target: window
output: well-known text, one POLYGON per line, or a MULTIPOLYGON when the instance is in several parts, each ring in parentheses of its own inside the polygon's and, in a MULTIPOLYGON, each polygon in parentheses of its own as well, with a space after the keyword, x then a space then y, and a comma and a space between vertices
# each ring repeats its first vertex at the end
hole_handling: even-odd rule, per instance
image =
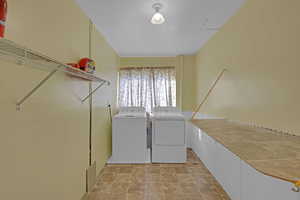
POLYGON ((131 68, 121 69, 119 73, 119 88, 118 101, 119 107, 127 107, 136 106, 145 107, 147 112, 151 112, 153 107, 162 106, 176 106, 176 76, 175 67, 165 67, 153 68, 149 67, 147 68, 131 68))

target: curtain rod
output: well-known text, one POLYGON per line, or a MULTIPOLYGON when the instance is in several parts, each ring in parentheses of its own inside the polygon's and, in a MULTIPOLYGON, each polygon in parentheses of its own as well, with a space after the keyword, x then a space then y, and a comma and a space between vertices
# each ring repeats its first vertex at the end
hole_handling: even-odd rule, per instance
POLYGON ((175 69, 175 66, 161 66, 157 67, 155 66, 153 67, 124 67, 122 68, 121 66, 120 70, 124 70, 139 69, 175 69))

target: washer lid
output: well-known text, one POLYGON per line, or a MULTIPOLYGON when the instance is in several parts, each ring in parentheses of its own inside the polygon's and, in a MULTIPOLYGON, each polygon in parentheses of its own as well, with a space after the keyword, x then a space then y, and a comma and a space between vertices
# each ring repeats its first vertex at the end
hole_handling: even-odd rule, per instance
POLYGON ((153 112, 152 118, 155 119, 174 119, 185 120, 184 116, 180 113, 176 112, 155 112, 154 114, 153 112))
POLYGON ((128 112, 123 112, 121 113, 120 113, 114 116, 114 118, 146 118, 147 116, 146 117, 146 112, 130 112, 132 113, 128 112))

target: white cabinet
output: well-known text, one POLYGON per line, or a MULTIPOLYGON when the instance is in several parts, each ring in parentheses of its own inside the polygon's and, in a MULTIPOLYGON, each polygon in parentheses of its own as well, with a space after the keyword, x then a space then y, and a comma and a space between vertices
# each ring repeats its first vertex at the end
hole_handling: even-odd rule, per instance
POLYGON ((216 142, 215 167, 215 176, 218 181, 231 198, 235 200, 240 200, 241 194, 241 187, 240 189, 241 183, 241 182, 240 159, 221 144, 216 142))
POLYGON ((292 184, 272 177, 264 175, 256 170, 243 161, 241 161, 241 178, 242 182, 241 187, 241 192, 242 200, 296 200, 300 200, 299 193, 294 192, 290 189, 294 186, 292 184))
POLYGON ((290 189, 294 186, 292 184, 263 174, 258 171, 247 164, 221 144, 196 127, 191 134, 191 145, 194 151, 209 170, 225 190, 232 200, 300 200, 300 193, 294 192, 290 189))
POLYGON ((210 137, 203 132, 202 131, 203 136, 202 137, 204 138, 205 148, 202 150, 205 152, 206 158, 207 167, 211 173, 215 174, 216 172, 217 162, 216 157, 218 152, 217 151, 216 146, 216 142, 210 137))
POLYGON ((198 156, 199 157, 203 157, 201 150, 202 146, 203 147, 202 143, 203 141, 201 137, 202 137, 201 130, 194 126, 192 126, 191 131, 188 135, 189 135, 190 139, 187 140, 190 140, 191 147, 193 150, 198 156))
POLYGON ((196 148, 197 154, 205 165, 218 181, 233 200, 240 200, 240 160, 238 157, 228 150, 222 145, 217 142, 203 131, 198 131, 198 144, 194 143, 194 147, 196 148))

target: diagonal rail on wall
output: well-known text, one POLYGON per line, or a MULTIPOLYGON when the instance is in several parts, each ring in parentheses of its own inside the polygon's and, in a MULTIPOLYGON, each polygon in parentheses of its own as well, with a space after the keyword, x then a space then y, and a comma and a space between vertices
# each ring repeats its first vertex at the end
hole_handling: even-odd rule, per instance
POLYGON ((200 110, 201 108, 204 104, 208 98, 209 96, 212 92, 219 81, 224 74, 227 69, 223 69, 219 74, 216 79, 213 83, 209 90, 208 91, 204 98, 194 112, 191 119, 194 119, 197 114, 200 110))

